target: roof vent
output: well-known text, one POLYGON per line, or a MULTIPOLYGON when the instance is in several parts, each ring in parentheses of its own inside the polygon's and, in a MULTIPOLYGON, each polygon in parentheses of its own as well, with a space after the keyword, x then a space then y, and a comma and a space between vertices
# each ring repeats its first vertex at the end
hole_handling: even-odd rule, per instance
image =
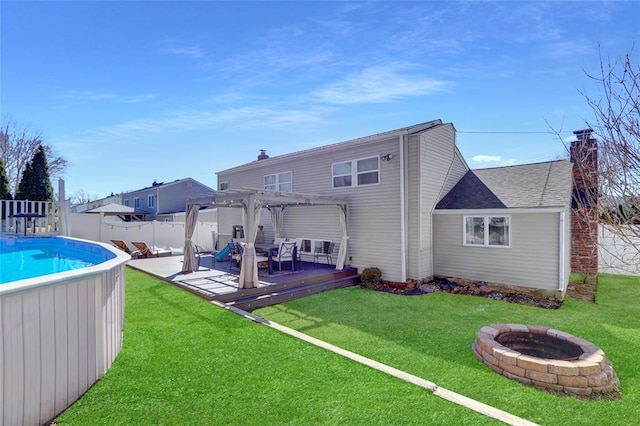
POLYGON ((268 157, 270 156, 266 154, 266 150, 262 149, 261 148, 260 153, 257 158, 258 160, 262 160, 270 158, 268 157))

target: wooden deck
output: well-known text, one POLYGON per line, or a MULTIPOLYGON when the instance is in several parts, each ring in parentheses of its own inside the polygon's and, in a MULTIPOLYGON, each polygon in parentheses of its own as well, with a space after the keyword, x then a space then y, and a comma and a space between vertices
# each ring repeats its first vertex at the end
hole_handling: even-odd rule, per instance
POLYGON ((360 279, 356 269, 350 268, 340 271, 323 269, 318 270, 316 274, 309 274, 301 273, 296 277, 293 273, 287 280, 267 286, 249 289, 242 289, 235 292, 214 296, 212 299, 247 311, 279 303, 336 288, 347 287, 359 284, 360 279))
POLYGON ((181 258, 173 256, 169 258, 159 258, 130 261, 130 266, 166 280, 179 287, 209 301, 216 301, 248 311, 336 288, 352 286, 360 284, 360 277, 355 268, 347 267, 341 271, 336 270, 334 266, 309 262, 298 262, 296 272, 286 268, 281 271, 275 270, 269 275, 266 269, 259 269, 259 287, 250 289, 238 289, 238 279, 239 269, 228 262, 213 262, 212 257, 201 257, 199 271, 186 274, 179 272, 182 264, 181 258))

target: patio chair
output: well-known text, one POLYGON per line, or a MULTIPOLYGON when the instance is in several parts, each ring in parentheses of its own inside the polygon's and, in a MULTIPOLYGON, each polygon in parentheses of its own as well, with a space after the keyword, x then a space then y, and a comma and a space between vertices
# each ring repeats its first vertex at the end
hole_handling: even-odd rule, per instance
POLYGON ((233 267, 234 261, 238 269, 240 269, 242 260, 243 248, 240 242, 232 242, 229 244, 233 244, 233 248, 231 249, 230 256, 231 256, 229 268, 230 272, 231 270, 232 265, 233 267))
POLYGON ((334 248, 334 243, 332 242, 327 245, 326 251, 325 249, 324 251, 324 247, 317 247, 314 252, 314 263, 319 263, 319 258, 323 256, 326 256, 328 264, 332 266, 332 255, 334 248))
POLYGON ((166 249, 160 248, 154 246, 153 248, 149 247, 145 242, 134 242, 130 242, 138 249, 143 257, 156 256, 156 257, 165 256, 171 256, 171 251, 166 249))
POLYGON ((295 270, 294 265, 294 249, 297 243, 293 242, 282 242, 279 247, 277 255, 274 261, 278 262, 279 270, 282 271, 282 262, 291 262, 292 267, 292 271, 295 270))
POLYGON ((130 250, 126 243, 124 241, 120 240, 110 240, 116 247, 133 257, 138 257, 142 255, 142 253, 138 250, 133 250, 135 251, 130 250))

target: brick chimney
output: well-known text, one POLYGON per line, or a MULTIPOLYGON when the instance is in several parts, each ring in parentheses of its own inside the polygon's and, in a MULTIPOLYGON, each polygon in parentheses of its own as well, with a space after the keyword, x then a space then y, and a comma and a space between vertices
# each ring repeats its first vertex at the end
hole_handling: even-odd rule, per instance
POLYGON ((577 140, 571 143, 570 148, 571 161, 573 165, 573 192, 571 216, 572 237, 571 252, 571 271, 594 276, 598 273, 598 162, 597 140, 592 136, 593 129, 586 129, 572 132, 576 135, 577 140))

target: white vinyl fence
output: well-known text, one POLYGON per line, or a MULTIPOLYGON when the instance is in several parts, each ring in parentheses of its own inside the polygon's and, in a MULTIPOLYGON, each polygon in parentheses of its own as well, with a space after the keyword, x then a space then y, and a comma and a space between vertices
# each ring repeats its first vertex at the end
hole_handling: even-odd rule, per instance
MULTIPOLYGON (((640 226, 628 225, 626 231, 629 236, 625 238, 620 237, 619 232, 613 232, 612 229, 604 225, 599 225, 599 272, 626 275, 633 275, 640 276, 640 237, 640 226)), ((617 228, 616 231, 625 231, 625 228, 617 228)))
MULTIPOLYGON (((99 214, 71 213, 69 217, 69 235, 73 237, 102 242, 111 244, 111 240, 123 240, 132 248, 130 242, 135 241, 143 241, 150 247, 155 246, 170 249, 183 249, 185 237, 185 222, 177 222, 146 221, 138 222, 125 222, 117 221, 99 214)), ((198 221, 192 240, 197 245, 206 250, 213 250, 215 234, 217 236, 217 223, 198 221)))
POLYGON ((21 234, 28 233, 56 233, 60 231, 59 226, 59 216, 56 202, 21 200, 0 200, 0 232, 21 234), (34 217, 22 217, 31 213, 34 217))

